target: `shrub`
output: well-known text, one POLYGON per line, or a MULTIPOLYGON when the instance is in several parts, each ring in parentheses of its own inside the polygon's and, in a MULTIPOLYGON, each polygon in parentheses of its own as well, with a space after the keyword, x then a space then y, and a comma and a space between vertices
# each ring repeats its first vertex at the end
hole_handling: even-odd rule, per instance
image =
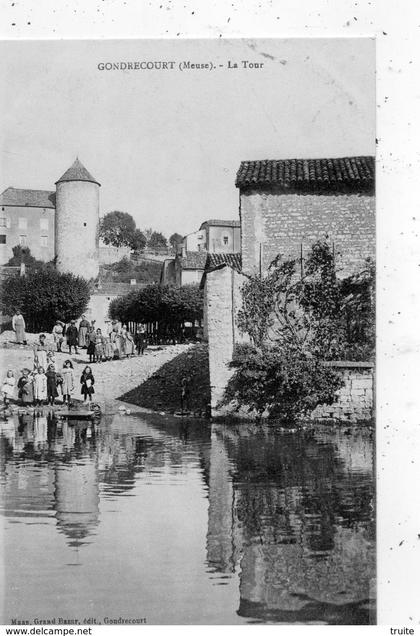
POLYGON ((220 405, 232 405, 236 411, 245 406, 249 412, 255 411, 258 420, 266 413, 268 417, 278 420, 285 424, 293 424, 296 419, 306 416, 319 404, 330 404, 334 401, 337 391, 343 384, 342 379, 330 368, 323 365, 322 361, 304 354, 295 348, 276 345, 265 345, 257 348, 251 345, 242 345, 237 347, 230 366, 235 370, 228 384, 220 405))
POLYGON ((86 280, 69 273, 59 273, 53 268, 45 265, 41 268, 36 270, 30 270, 26 276, 7 279, 3 284, 2 289, 1 305, 2 311, 6 314, 12 315, 16 309, 20 309, 25 319, 28 331, 34 332, 51 330, 56 320, 68 321, 77 318, 86 310, 90 296, 89 284, 86 280))

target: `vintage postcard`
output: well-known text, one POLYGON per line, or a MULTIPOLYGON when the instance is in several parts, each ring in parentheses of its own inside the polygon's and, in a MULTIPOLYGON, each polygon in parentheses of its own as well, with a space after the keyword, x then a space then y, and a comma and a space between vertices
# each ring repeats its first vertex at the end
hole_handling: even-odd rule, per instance
POLYGON ((371 38, 297 38, 291 39, 8 41, 0 42, 0 85, 2 94, 0 228, 1 321, 0 350, 2 392, 0 413, 2 566, 4 579, 0 621, 3 625, 69 626, 79 635, 101 625, 237 624, 376 625, 375 370, 375 41, 371 38))

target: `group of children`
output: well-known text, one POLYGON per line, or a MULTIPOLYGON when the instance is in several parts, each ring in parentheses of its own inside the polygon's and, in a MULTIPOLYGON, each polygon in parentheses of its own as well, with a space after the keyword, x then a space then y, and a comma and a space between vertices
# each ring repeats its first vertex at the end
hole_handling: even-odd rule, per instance
MULTIPOLYGON (((57 371, 54 363, 50 363, 45 369, 41 364, 35 364, 33 371, 27 368, 22 369, 20 377, 17 382, 13 370, 8 371, 2 385, 2 392, 3 402, 6 408, 14 398, 17 387, 17 397, 22 406, 29 406, 54 405, 60 391, 64 403, 70 404, 75 385, 73 365, 71 360, 66 360, 61 371, 57 371)), ((84 401, 92 399, 95 380, 91 368, 87 365, 81 375, 80 381, 81 387, 81 393, 84 397, 84 401)))

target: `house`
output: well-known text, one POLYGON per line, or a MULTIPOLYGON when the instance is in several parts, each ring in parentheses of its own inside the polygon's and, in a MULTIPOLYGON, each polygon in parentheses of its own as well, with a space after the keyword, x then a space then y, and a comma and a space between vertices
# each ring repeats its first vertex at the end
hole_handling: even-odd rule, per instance
POLYGON ((29 247, 33 256, 39 260, 46 261, 54 260, 55 252, 55 191, 44 190, 22 189, 8 187, 0 196, 1 211, 0 216, 0 264, 6 264, 13 255, 12 248, 18 245, 29 247))
MULTIPOLYGON (((285 259, 304 257, 317 240, 326 238, 333 245, 338 273, 345 277, 362 269, 367 258, 375 258, 375 232, 374 157, 347 157, 328 159, 297 159, 241 162, 235 182, 240 194, 240 225, 241 247, 240 254, 213 254, 207 261, 201 284, 204 289, 204 336, 208 341, 212 412, 218 413, 217 406, 232 372, 228 365, 232 358, 235 345, 245 339, 237 327, 236 318, 241 305, 241 288, 246 276, 265 272, 274 258, 280 253, 285 259)), ((366 402, 371 401, 371 369, 361 371, 357 380, 366 392, 366 402), (369 375, 369 379, 363 378, 363 374, 369 375)))
POLYGON ((202 223, 199 231, 205 233, 205 245, 204 249, 209 252, 216 253, 235 253, 240 251, 240 220, 229 220, 211 219, 202 223))
POLYGON ((183 247, 181 252, 176 255, 174 259, 168 259, 163 262, 160 283, 162 285, 175 285, 179 287, 189 284, 199 284, 202 278, 206 263, 207 251, 187 252, 183 247))

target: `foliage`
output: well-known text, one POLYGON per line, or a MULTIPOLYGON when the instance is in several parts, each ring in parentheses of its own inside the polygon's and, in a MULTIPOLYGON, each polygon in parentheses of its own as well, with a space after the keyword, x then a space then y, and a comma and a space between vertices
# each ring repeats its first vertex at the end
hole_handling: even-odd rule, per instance
POLYGON ((249 277, 242 289, 243 306, 238 315, 238 327, 249 336, 252 344, 238 349, 231 366, 235 371, 227 387, 222 404, 233 403, 237 409, 245 407, 261 416, 265 412, 270 416, 291 422, 313 410, 319 404, 332 403, 342 380, 324 361, 334 359, 371 359, 374 352, 374 265, 368 260, 362 272, 340 281, 336 275, 334 256, 325 240, 313 244, 310 254, 303 265, 296 260, 282 261, 279 256, 272 262, 265 277, 249 277))
POLYGON ((36 270, 30 270, 26 276, 9 278, 4 283, 2 288, 1 309, 5 314, 12 315, 16 309, 20 309, 25 319, 28 331, 50 331, 56 320, 68 321, 77 318, 86 310, 90 296, 90 291, 88 282, 82 278, 69 273, 60 273, 51 267, 45 266, 36 270))
POLYGON ((123 297, 114 299, 110 304, 109 314, 112 319, 119 319, 124 323, 133 321, 147 323, 157 322, 162 331, 170 333, 175 332, 179 333, 182 328, 184 322, 192 322, 203 319, 203 294, 197 285, 187 285, 180 288, 168 286, 149 285, 140 291, 133 291, 123 297))
POLYGON ((99 231, 99 235, 105 244, 117 247, 126 246, 131 247, 135 236, 136 225, 132 216, 126 212, 118 211, 112 211, 107 214, 100 220, 99 231))
POLYGON ((334 400, 336 392, 342 384, 340 377, 330 368, 323 365, 321 361, 304 354, 300 350, 289 346, 265 344, 260 347, 249 345, 237 346, 234 357, 230 365, 235 371, 228 384, 221 404, 233 404, 236 411, 245 406, 250 411, 256 411, 259 420, 264 413, 287 424, 293 423, 297 418, 306 416, 319 404, 331 404, 334 400))
POLYGON ((152 250, 156 249, 167 248, 167 240, 163 234, 159 232, 155 231, 153 231, 147 243, 147 247, 152 250))
POLYGON ((23 262, 27 268, 39 267, 44 266, 44 262, 36 259, 31 253, 29 247, 25 247, 20 245, 17 245, 12 248, 13 255, 6 264, 6 266, 20 266, 23 262))
POLYGON ((169 238, 169 243, 173 249, 174 250, 176 251, 177 247, 182 241, 183 237, 181 234, 177 233, 173 233, 169 238))
POLYGON ((143 251, 146 246, 147 241, 145 236, 141 230, 137 229, 134 230, 132 237, 129 247, 131 247, 132 250, 140 252, 143 251))
POLYGON ((117 262, 100 266, 100 280, 107 282, 130 282, 131 279, 136 279, 137 282, 145 284, 158 283, 160 279, 162 267, 161 262, 152 260, 142 259, 138 262, 128 258, 124 258, 117 262))
POLYGON ((248 333, 256 347, 268 340, 286 344, 325 360, 332 359, 370 359, 374 350, 374 265, 368 260, 364 271, 343 280, 338 279, 335 271, 334 256, 326 242, 320 241, 314 244, 300 273, 298 260, 281 261, 280 256, 273 260, 265 277, 250 277, 243 287, 243 308, 238 314, 238 325, 243 332, 248 333))

